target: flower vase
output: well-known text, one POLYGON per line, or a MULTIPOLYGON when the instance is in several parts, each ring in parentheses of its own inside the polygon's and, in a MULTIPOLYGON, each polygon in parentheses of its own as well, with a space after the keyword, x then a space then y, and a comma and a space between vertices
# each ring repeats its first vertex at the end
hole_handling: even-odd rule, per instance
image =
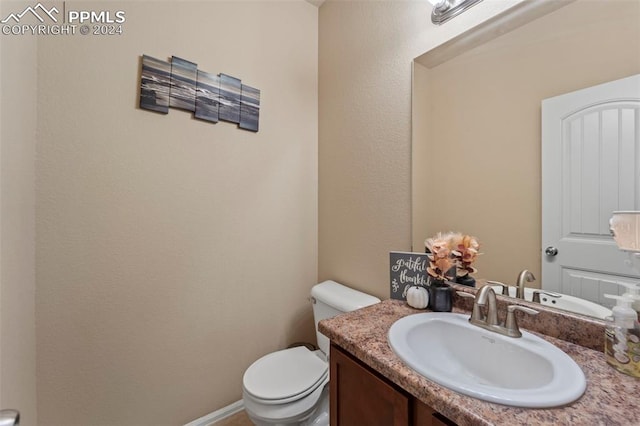
POLYGON ((476 279, 469 274, 467 274, 463 276, 457 276, 455 281, 459 284, 472 287, 475 287, 476 283, 476 279))
POLYGON ((429 287, 429 309, 435 312, 451 312, 452 308, 452 297, 453 289, 442 280, 436 280, 431 280, 429 287))

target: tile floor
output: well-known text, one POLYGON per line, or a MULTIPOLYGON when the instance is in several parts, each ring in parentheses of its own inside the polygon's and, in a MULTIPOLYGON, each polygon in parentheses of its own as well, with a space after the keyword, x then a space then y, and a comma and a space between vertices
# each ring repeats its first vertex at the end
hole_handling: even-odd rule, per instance
POLYGON ((244 410, 237 413, 216 423, 215 422, 215 426, 253 426, 253 424, 248 417, 244 410))

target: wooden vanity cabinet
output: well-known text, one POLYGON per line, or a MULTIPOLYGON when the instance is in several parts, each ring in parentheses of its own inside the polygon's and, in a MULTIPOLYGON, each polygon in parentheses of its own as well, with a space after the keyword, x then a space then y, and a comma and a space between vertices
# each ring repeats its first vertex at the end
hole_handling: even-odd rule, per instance
POLYGON ((455 426, 455 424, 405 391, 401 389, 365 365, 359 360, 332 343, 330 353, 330 426, 455 426))

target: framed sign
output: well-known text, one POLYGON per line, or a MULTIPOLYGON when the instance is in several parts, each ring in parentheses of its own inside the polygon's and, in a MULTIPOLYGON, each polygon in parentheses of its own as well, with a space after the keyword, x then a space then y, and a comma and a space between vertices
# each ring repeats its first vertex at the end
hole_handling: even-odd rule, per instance
POLYGON ((390 297, 393 299, 406 300, 406 293, 408 288, 413 285, 427 287, 427 267, 429 263, 428 257, 426 253, 403 252, 396 252, 392 251, 390 254, 390 297))

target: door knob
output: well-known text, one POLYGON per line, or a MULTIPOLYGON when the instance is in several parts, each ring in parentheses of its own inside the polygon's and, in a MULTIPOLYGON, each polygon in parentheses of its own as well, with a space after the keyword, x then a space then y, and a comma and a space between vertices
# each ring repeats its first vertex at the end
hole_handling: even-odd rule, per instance
POLYGON ((545 254, 548 256, 555 256, 558 254, 558 250, 556 247, 550 246, 545 249, 545 254))

